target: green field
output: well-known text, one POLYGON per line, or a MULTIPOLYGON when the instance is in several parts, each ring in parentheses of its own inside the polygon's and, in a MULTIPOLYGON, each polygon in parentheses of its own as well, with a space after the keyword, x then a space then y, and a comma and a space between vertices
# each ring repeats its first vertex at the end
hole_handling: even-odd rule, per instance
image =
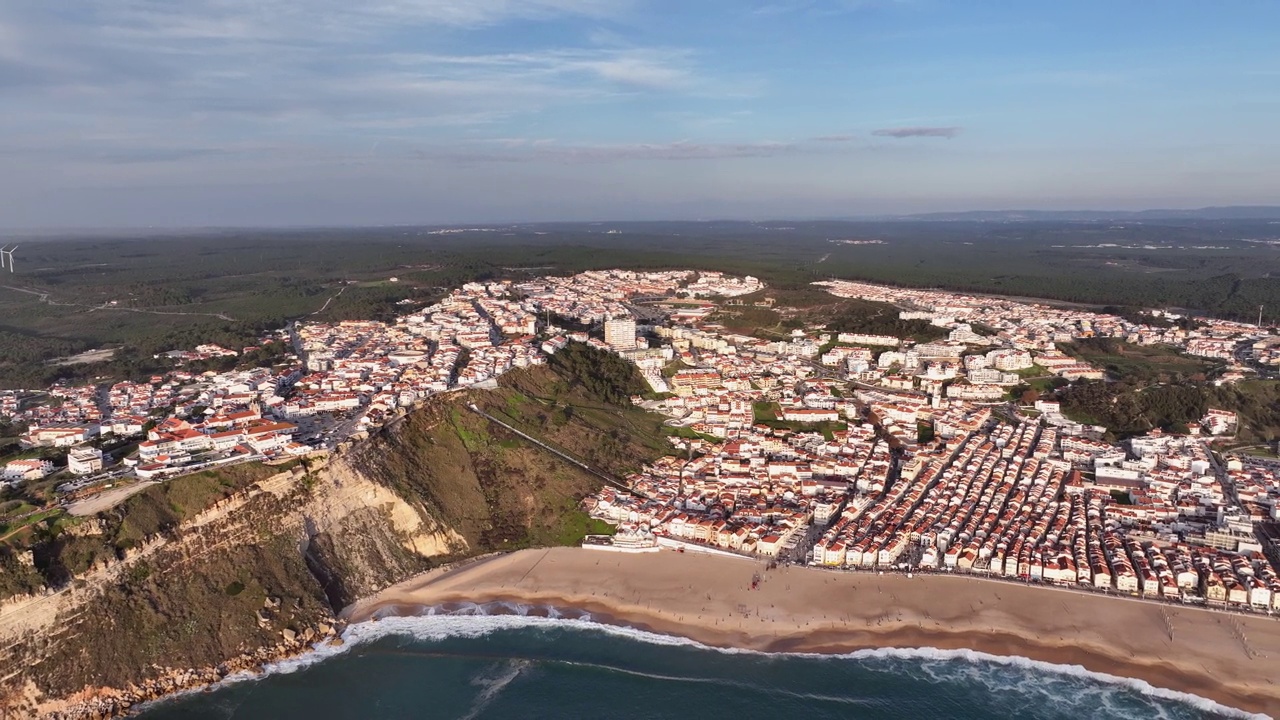
POLYGON ((1127 381, 1153 381, 1166 382, 1193 379, 1203 382, 1214 369, 1223 365, 1207 359, 1188 356, 1171 347, 1162 345, 1136 345, 1112 338, 1088 338, 1072 343, 1059 344, 1063 351, 1095 366, 1105 368, 1112 379, 1127 381))
POLYGON ((823 434, 827 440, 833 440, 833 432, 847 430, 847 424, 843 422, 833 422, 827 421, 816 423, 791 422, 780 419, 780 407, 777 403, 769 402, 758 402, 753 405, 754 423, 777 429, 784 429, 796 432, 817 432, 823 434))

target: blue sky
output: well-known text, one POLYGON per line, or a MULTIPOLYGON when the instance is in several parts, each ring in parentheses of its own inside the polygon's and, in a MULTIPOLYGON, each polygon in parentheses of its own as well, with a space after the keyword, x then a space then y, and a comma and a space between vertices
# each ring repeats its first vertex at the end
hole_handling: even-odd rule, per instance
POLYGON ((967 209, 1193 207, 1222 204, 1280 204, 1280 3, 1265 1, 1006 2, 914 0, 6 0, 0 11, 0 227, 393 224, 532 220, 820 217, 967 209))

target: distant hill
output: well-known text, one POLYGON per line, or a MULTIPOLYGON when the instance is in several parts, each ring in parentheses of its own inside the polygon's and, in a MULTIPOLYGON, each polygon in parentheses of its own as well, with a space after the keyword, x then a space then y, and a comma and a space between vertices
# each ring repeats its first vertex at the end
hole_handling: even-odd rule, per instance
POLYGON ((1153 209, 1138 211, 1100 211, 1084 210, 1074 211, 1016 210, 945 212, 895 216, 889 219, 955 222, 960 221, 1016 222, 1023 221, 1077 221, 1142 220, 1280 220, 1280 206, 1226 206, 1194 209, 1153 209))

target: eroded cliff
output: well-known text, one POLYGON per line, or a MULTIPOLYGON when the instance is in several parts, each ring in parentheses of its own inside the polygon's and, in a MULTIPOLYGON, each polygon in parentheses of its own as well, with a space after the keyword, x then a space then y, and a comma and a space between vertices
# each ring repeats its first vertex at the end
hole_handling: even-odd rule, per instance
POLYGON ((213 680, 224 674, 300 651, 334 633, 334 613, 348 603, 441 563, 496 550, 575 542, 588 527, 577 501, 597 488, 601 480, 519 438, 468 409, 471 404, 615 474, 630 470, 668 450, 657 418, 586 389, 563 366, 509 373, 500 389, 441 395, 386 429, 327 458, 312 458, 289 467, 223 477, 190 476, 154 486, 36 548, 37 566, 53 586, 42 593, 10 598, 0 606, 0 708, 23 717, 35 713, 74 716, 118 713, 140 700, 213 680))

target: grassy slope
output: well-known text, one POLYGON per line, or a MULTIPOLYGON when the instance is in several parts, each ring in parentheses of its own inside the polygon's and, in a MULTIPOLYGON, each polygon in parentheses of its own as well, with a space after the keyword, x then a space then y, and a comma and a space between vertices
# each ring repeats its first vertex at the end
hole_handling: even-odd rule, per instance
POLYGON ((891 335, 926 342, 945 337, 947 332, 923 320, 903 321, 898 319, 899 308, 885 303, 837 297, 817 287, 770 288, 736 299, 741 305, 725 305, 711 318, 731 332, 773 340, 788 337, 791 330, 808 326, 825 326, 833 332, 844 332, 891 335), (776 301, 772 307, 757 307, 754 303, 770 299, 776 301))
MULTIPOLYGON (((174 544, 134 563, 119 581, 103 589, 86 610, 58 622, 65 630, 48 644, 25 643, 0 653, 0 662, 30 667, 29 677, 48 693, 61 696, 89 684, 127 684, 149 675, 153 665, 179 667, 215 664, 233 655, 277 642, 284 628, 300 629, 322 618, 353 593, 396 582, 430 563, 402 548, 382 508, 367 508, 349 516, 340 530, 316 536, 306 557, 299 553, 295 534, 282 531, 277 521, 306 499, 312 484, 300 481, 288 499, 262 492, 237 511, 234 525, 177 531, 179 522, 279 468, 244 467, 189 476, 148 489, 95 520, 94 534, 72 533, 64 525, 47 525, 36 547, 37 576, 21 562, 20 547, 0 553, 5 591, 19 592, 42 579, 69 581, 70 575, 102 559, 118 557, 153 533, 200 534, 206 539, 174 544), (278 610, 263 610, 269 596, 283 601, 278 610), (358 568, 331 560, 354 560, 358 568)), ((586 534, 609 530, 580 512, 577 502, 602 482, 464 408, 471 402, 582 459, 618 475, 634 469, 668 451, 659 416, 602 399, 599 377, 612 378, 627 387, 632 368, 611 355, 587 353, 556 369, 542 367, 507 374, 500 389, 440 396, 355 452, 358 466, 467 539, 470 554, 538 545, 572 544, 586 534), (578 375, 588 367, 596 368, 589 378, 578 375)))
POLYGON ((473 402, 488 413, 580 459, 618 477, 669 451, 659 418, 636 408, 607 402, 568 374, 544 367, 508 373, 497 391, 477 391, 437 398, 362 450, 357 462, 364 472, 394 488, 404 497, 420 501, 427 513, 464 536, 474 553, 539 545, 574 543, 586 532, 588 524, 577 508, 578 500, 599 488, 601 481, 466 409, 473 402))
POLYGON ((1060 346, 1063 351, 1093 365, 1105 368, 1114 379, 1133 381, 1165 381, 1196 377, 1200 379, 1221 364, 1183 354, 1171 347, 1162 345, 1141 346, 1110 338, 1093 338, 1071 343, 1065 343, 1060 346))
MULTIPOLYGON (((275 523, 300 501, 299 497, 279 498, 269 492, 256 495, 237 511, 234 527, 214 525, 194 531, 175 531, 176 524, 250 483, 280 471, 262 466, 241 466, 226 474, 206 473, 176 479, 138 494, 113 510, 88 521, 97 525, 92 534, 75 534, 66 527, 46 528, 49 538, 36 545, 36 564, 49 582, 70 583, 70 573, 82 571, 92 563, 121 556, 144 535, 167 534, 176 540, 191 532, 204 536, 187 543, 173 543, 133 563, 114 583, 101 587, 83 610, 58 620, 59 631, 46 641, 15 645, 1 660, 28 665, 28 677, 50 695, 64 695, 88 685, 124 685, 152 674, 154 666, 189 667, 214 665, 237 654, 278 642, 284 628, 301 629, 332 613, 323 592, 298 551, 296 534, 281 531, 275 523), (276 609, 263 608, 267 597, 282 601, 276 609)), ((305 493, 305 482, 297 490, 305 493)))
MULTIPOLYGON (((35 567, 42 583, 57 587, 68 581, 72 575, 84 572, 95 562, 115 558, 147 537, 171 530, 184 520, 250 484, 285 470, 288 466, 268 466, 258 463, 248 463, 184 476, 148 488, 92 521, 100 524, 102 531, 89 534, 74 532, 75 527, 90 521, 61 514, 56 509, 43 521, 40 515, 25 520, 26 528, 7 537, 0 545, 0 567, 11 566, 4 559, 30 550, 34 553, 35 567)), ((7 574, 0 574, 0 598, 31 590, 29 573, 23 571, 23 582, 9 582, 12 578, 7 574)), ((15 500, 2 504, 0 508, 17 505, 15 511, 30 507, 15 500)))

